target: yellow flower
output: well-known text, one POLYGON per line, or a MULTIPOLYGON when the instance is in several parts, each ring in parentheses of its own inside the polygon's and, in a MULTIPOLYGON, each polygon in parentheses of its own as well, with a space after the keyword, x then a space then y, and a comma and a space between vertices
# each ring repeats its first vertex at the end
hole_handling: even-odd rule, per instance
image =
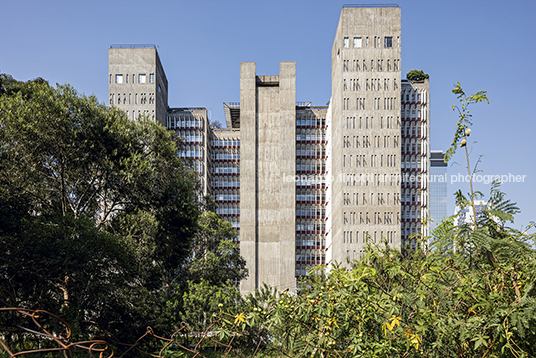
POLYGON ((244 313, 240 313, 235 316, 235 320, 234 323, 236 324, 241 322, 245 322, 245 315, 244 313))
POLYGON ((396 326, 400 326, 400 322, 401 318, 400 316, 392 315, 392 316, 389 320, 392 322, 388 323, 386 322, 382 324, 382 329, 385 336, 387 335, 387 329, 391 332, 393 332, 393 328, 396 326))
POLYGON ((411 332, 411 328, 406 329, 408 330, 403 331, 403 332, 410 341, 410 342, 414 347, 417 351, 419 347, 419 345, 422 342, 420 337, 416 334, 412 334, 411 332))
POLYGON ((411 339, 410 337, 410 342, 412 343, 416 350, 418 350, 419 346, 419 345, 421 342, 421 340, 419 336, 417 335, 412 335, 411 339))

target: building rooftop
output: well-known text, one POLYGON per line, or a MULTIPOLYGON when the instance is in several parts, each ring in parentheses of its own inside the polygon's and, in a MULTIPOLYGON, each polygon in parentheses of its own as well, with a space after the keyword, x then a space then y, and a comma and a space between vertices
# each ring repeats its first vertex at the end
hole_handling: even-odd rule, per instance
POLYGON ((226 122, 227 129, 228 128, 240 128, 240 102, 225 102, 223 103, 226 122))
POLYGON ((156 48, 156 45, 154 44, 111 44, 110 47, 112 49, 122 49, 133 48, 131 49, 140 48, 156 48))
POLYGON ((345 4, 344 3, 343 8, 373 8, 392 7, 399 7, 399 5, 397 4, 345 4))
POLYGON ((448 164, 444 162, 444 155, 443 151, 439 150, 431 150, 430 153, 430 166, 433 167, 446 167, 449 165, 448 164))

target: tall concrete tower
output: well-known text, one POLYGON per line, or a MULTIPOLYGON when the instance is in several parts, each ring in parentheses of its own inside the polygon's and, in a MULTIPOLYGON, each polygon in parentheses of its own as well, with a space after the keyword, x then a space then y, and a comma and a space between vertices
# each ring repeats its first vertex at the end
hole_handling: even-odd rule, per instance
POLYGON ((294 62, 281 62, 278 76, 257 76, 255 63, 241 63, 240 78, 240 192, 240 254, 246 259, 250 277, 241 282, 241 289, 243 293, 252 291, 264 282, 281 290, 295 287, 295 181, 284 181, 285 176, 295 177, 296 127, 295 82, 296 70, 294 62))
POLYGON ((400 247, 400 167, 400 133, 401 129, 400 108, 401 82, 400 56, 401 52, 401 9, 395 5, 386 7, 364 6, 346 6, 342 9, 332 49, 332 97, 330 103, 331 118, 328 124, 330 135, 329 149, 331 183, 328 190, 330 219, 327 247, 326 261, 344 262, 350 259, 357 259, 367 241, 379 243, 382 238, 391 246, 400 247))

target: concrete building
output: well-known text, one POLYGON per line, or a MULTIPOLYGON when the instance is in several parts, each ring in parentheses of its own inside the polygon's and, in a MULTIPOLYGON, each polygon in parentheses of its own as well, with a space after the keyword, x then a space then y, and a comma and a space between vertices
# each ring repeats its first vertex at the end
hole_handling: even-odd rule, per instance
POLYGON ((401 52, 401 14, 398 5, 388 6, 345 6, 342 10, 332 50, 332 89, 329 146, 330 176, 336 179, 330 184, 329 203, 330 221, 328 237, 327 261, 341 261, 358 257, 368 241, 379 243, 382 239, 389 245, 400 247, 405 240, 414 245, 416 240, 408 238, 414 233, 426 233, 420 222, 428 213, 427 175, 429 98, 428 80, 418 83, 401 80, 400 56, 401 52))
POLYGON ((329 189, 330 222, 327 243, 327 262, 341 262, 357 258, 368 242, 379 243, 382 238, 395 247, 400 247, 400 184, 398 180, 400 173, 400 137, 400 86, 401 82, 400 65, 400 7, 343 7, 340 17, 331 54, 332 95, 330 103, 331 117, 329 122, 330 132, 329 148, 330 154, 330 175, 333 179, 329 189))
POLYGON ((430 233, 434 229, 441 223, 442 219, 448 216, 447 209, 447 163, 444 162, 444 153, 440 150, 432 150, 430 153, 430 188, 429 192, 430 198, 430 220, 428 224, 430 233))
POLYGON ((282 289, 295 287, 295 189, 294 182, 282 180, 284 175, 295 176, 295 156, 289 153, 295 154, 296 111, 295 106, 295 62, 281 62, 279 76, 256 76, 255 63, 241 63, 240 72, 240 106, 241 174, 240 229, 240 252, 246 258, 249 277, 241 283, 241 289, 249 293, 264 282, 282 289))
POLYGON ((430 153, 429 146, 429 79, 421 81, 402 81, 401 96, 401 204, 400 220, 401 224, 401 236, 402 242, 414 248, 416 244, 416 235, 428 236, 429 232, 429 226, 422 223, 430 216, 429 209, 429 192, 430 188, 429 177, 429 157, 430 153))
POLYGON ((210 188, 212 196, 217 204, 216 214, 230 222, 235 229, 240 230, 240 129, 211 129, 211 135, 210 147, 211 151, 210 158, 211 167, 210 171, 211 183, 210 188))
POLYGON ((206 195, 210 193, 210 183, 211 179, 210 166, 210 127, 208 121, 208 113, 206 108, 167 108, 165 119, 165 125, 168 129, 176 131, 179 136, 183 138, 183 146, 179 154, 186 162, 199 175, 202 195, 206 195))
POLYGON ((421 221, 429 215, 429 80, 414 82, 402 80, 400 63, 401 49, 401 14, 399 6, 343 6, 332 49, 332 94, 329 106, 315 106, 307 102, 296 103, 296 63, 282 61, 277 75, 257 75, 254 62, 240 63, 240 102, 224 102, 227 129, 210 128, 205 108, 170 108, 167 104, 167 82, 155 46, 113 46, 110 50, 110 103, 129 112, 129 118, 145 112, 185 138, 186 148, 180 155, 189 159, 203 182, 205 193, 213 196, 218 206, 217 213, 239 230, 241 253, 247 261, 250 276, 241 282, 242 293, 250 292, 266 283, 281 289, 296 289, 296 279, 307 274, 307 269, 318 264, 348 263, 363 254, 367 243, 385 244, 398 248, 415 245, 414 235, 428 234, 421 221), (155 103, 131 103, 126 100, 129 93, 150 93, 155 103), (146 90, 138 80, 141 73, 155 74, 153 87, 146 90), (137 78, 137 83, 127 83, 126 73, 137 78))
POLYGON ((109 49, 109 103, 125 110, 130 118, 134 119, 140 115, 147 115, 165 126, 168 103, 168 83, 155 46, 151 45, 111 45, 109 49))

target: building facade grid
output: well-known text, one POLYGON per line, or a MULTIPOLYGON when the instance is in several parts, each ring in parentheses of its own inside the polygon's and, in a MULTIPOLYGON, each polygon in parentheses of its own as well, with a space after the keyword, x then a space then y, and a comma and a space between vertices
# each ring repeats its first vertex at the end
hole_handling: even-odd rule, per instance
POLYGON ((264 282, 282 289, 296 289, 296 279, 307 274, 309 268, 318 265, 346 264, 363 256, 368 244, 386 244, 396 248, 415 247, 418 236, 427 235, 429 228, 423 223, 429 215, 430 133, 430 107, 429 80, 417 81, 403 80, 401 74, 401 15, 399 6, 346 6, 342 9, 331 53, 332 90, 329 106, 315 106, 306 102, 296 102, 296 63, 281 62, 279 75, 262 76, 256 73, 254 62, 240 63, 240 102, 224 102, 227 128, 220 129, 211 127, 206 108, 170 108, 167 99, 168 83, 155 46, 112 46, 109 50, 109 104, 124 110, 132 120, 144 114, 156 120, 184 139, 180 154, 199 175, 203 194, 212 196, 216 204, 216 212, 238 230, 241 253, 246 259, 250 276, 240 283, 243 293, 251 292, 264 282))

